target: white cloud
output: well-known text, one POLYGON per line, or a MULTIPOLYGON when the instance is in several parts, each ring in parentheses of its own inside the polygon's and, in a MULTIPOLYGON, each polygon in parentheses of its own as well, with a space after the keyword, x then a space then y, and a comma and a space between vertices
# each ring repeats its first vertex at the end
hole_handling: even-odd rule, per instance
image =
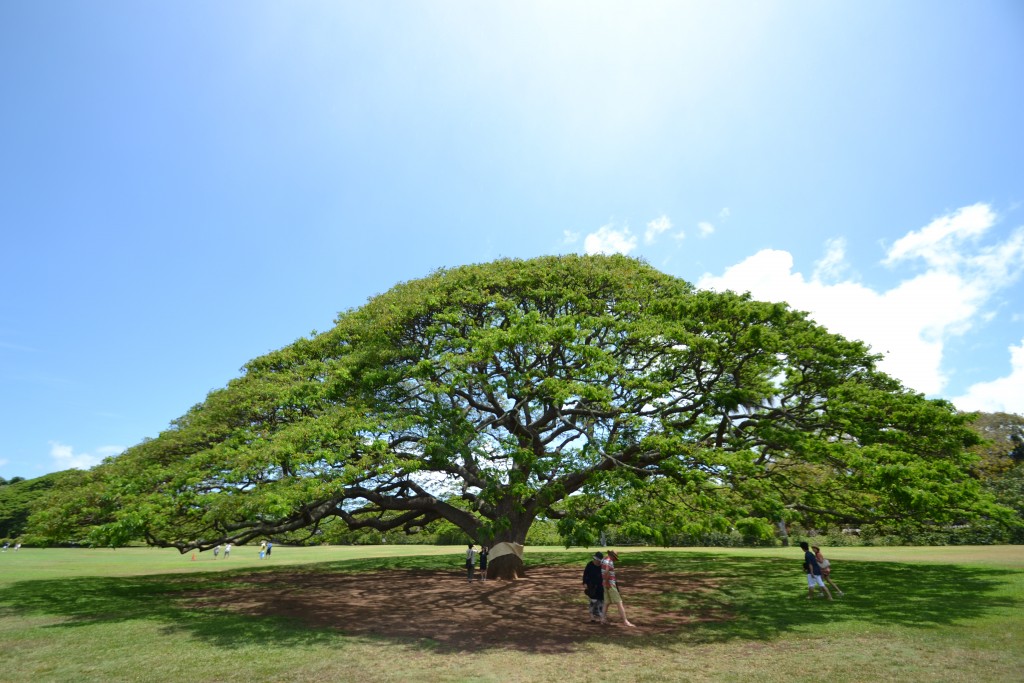
POLYGON ((709 236, 715 232, 715 226, 709 222, 703 221, 698 223, 698 229, 699 235, 703 238, 709 236))
POLYGON ((728 219, 731 214, 731 210, 727 207, 723 207, 720 211, 718 215, 719 219, 724 221, 724 220, 728 219))
POLYGON ((845 258, 846 246, 845 238, 835 238, 826 241, 826 252, 822 259, 818 260, 815 264, 815 270, 812 278, 817 281, 830 280, 835 280, 841 277, 846 268, 845 258))
POLYGON ((637 238, 633 235, 628 227, 618 230, 609 224, 601 227, 598 231, 588 234, 584 240, 584 252, 589 255, 598 254, 612 254, 616 253, 627 254, 637 247, 637 238))
POLYGON ((567 230, 563 230, 563 243, 568 245, 569 244, 574 244, 579 241, 580 233, 573 231, 567 230))
POLYGON ((659 236, 672 228, 672 224, 670 220, 666 215, 663 215, 647 223, 644 241, 648 244, 653 243, 659 236))
POLYGON ((1009 347, 1011 362, 1011 371, 1008 376, 986 382, 977 383, 971 386, 964 395, 951 400, 957 408, 967 411, 1004 412, 1024 414, 1024 338, 1019 345, 1009 347))
POLYGON ((990 207, 984 204, 978 204, 962 208, 953 213, 936 219, 927 226, 917 231, 913 231, 896 241, 890 249, 884 263, 890 265, 906 259, 921 258, 930 266, 946 268, 954 266, 962 260, 961 245, 965 240, 978 238, 994 225, 996 218, 990 207))
MULTIPOLYGON (((731 267, 720 276, 704 275, 696 284, 703 289, 749 291, 756 299, 788 302, 793 308, 808 311, 814 319, 831 331, 869 343, 874 351, 885 355, 879 367, 916 390, 935 396, 945 388, 949 379, 943 368, 944 345, 949 338, 964 334, 992 314, 987 308, 997 293, 1012 284, 1024 270, 1024 230, 1019 230, 996 246, 970 248, 965 239, 984 233, 995 221, 995 215, 985 204, 961 209, 897 240, 884 261, 891 264, 910 258, 923 258, 929 268, 886 291, 876 290, 851 280, 825 281, 840 276, 846 270, 845 243, 838 239, 827 242, 825 255, 817 262, 811 279, 793 270, 793 257, 786 251, 764 250, 731 267)), ((993 392, 1003 386, 998 379, 993 392)), ((1020 401, 1017 410, 1024 410, 1024 401, 1020 401)))
POLYGON ((106 457, 119 454, 125 450, 122 446, 104 446, 97 448, 95 454, 84 453, 75 454, 72 447, 55 441, 50 441, 50 454, 60 470, 69 469, 88 469, 98 464, 106 457))

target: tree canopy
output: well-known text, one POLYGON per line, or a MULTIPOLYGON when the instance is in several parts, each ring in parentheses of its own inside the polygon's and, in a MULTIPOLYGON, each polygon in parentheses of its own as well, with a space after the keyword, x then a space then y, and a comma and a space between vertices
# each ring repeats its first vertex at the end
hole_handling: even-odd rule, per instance
POLYGON ((248 362, 240 376, 174 421, 168 430, 94 469, 88 485, 55 493, 39 528, 92 527, 95 539, 112 542, 134 535, 183 551, 303 529, 337 518, 354 528, 415 530, 444 519, 480 543, 521 542, 536 518, 559 519, 572 534, 584 534, 605 516, 623 513, 622 499, 639 496, 683 524, 711 526, 743 524, 767 534, 778 521, 802 518, 959 520, 974 515, 985 502, 968 470, 974 458, 964 449, 978 441, 951 404, 922 397, 874 368, 877 358, 865 344, 834 335, 783 303, 756 302, 746 295, 703 291, 634 259, 618 256, 561 256, 459 267, 400 285, 339 316, 335 327, 248 362))
POLYGON ((19 539, 25 531, 33 504, 60 481, 75 474, 67 470, 48 474, 29 480, 17 476, 7 480, 0 478, 0 539, 19 539))

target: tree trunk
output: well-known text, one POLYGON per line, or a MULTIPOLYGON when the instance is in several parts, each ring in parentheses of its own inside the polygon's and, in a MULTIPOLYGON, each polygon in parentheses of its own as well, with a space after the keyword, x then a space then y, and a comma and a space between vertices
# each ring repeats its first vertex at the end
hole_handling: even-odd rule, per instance
MULTIPOLYGON (((514 580, 525 577, 525 573, 524 564, 520 555, 515 550, 491 559, 489 556, 486 578, 489 580, 495 579, 510 580, 514 580)), ((518 546, 520 553, 523 546, 518 546)))
POLYGON ((525 537, 530 524, 526 524, 525 528, 517 530, 513 529, 509 530, 495 538, 490 545, 486 578, 493 579, 513 580, 526 577, 522 555, 525 537))
POLYGON ((781 519, 777 521, 777 527, 779 530, 782 542, 782 547, 789 547, 789 537, 786 522, 781 519))

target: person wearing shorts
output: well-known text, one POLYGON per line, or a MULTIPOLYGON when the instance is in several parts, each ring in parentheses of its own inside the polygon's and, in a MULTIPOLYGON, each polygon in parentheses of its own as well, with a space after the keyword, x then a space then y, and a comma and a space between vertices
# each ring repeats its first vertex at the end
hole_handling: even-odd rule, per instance
POLYGON ((804 567, 807 578, 808 594, 807 599, 813 599, 815 587, 819 587, 829 601, 833 599, 822 578, 821 568, 813 552, 811 551, 807 542, 801 542, 800 546, 804 553, 804 567))
MULTIPOLYGON (((624 606, 616 582, 614 562, 618 560, 618 554, 613 550, 608 550, 604 558, 601 562, 603 584, 604 590, 605 613, 606 615, 608 603, 617 605, 619 611, 625 626, 630 627, 635 627, 627 618, 624 606)), ((606 623, 603 619, 602 623, 606 623)))
POLYGON ((831 580, 831 565, 829 560, 823 556, 819 546, 811 546, 811 550, 813 551, 821 569, 822 579, 832 587, 837 592, 840 597, 844 595, 843 591, 831 580))

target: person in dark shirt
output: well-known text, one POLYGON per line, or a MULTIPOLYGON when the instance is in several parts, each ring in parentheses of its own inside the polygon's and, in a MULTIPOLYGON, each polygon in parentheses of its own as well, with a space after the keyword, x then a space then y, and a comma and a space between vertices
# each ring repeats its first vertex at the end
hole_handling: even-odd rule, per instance
POLYGON ((833 599, 822 578, 821 568, 814 554, 811 550, 807 542, 801 542, 800 546, 804 553, 804 568, 807 577, 808 595, 808 599, 814 598, 814 591, 815 587, 819 587, 829 601, 833 599))
POLYGON ((486 546, 481 546, 479 553, 479 572, 478 579, 481 581, 486 581, 486 576, 487 572, 489 548, 486 546))
POLYGON ((583 583, 585 592, 589 599, 590 621, 595 622, 605 623, 604 606, 604 592, 601 568, 601 563, 603 556, 602 552, 597 552, 586 566, 583 573, 583 583))

